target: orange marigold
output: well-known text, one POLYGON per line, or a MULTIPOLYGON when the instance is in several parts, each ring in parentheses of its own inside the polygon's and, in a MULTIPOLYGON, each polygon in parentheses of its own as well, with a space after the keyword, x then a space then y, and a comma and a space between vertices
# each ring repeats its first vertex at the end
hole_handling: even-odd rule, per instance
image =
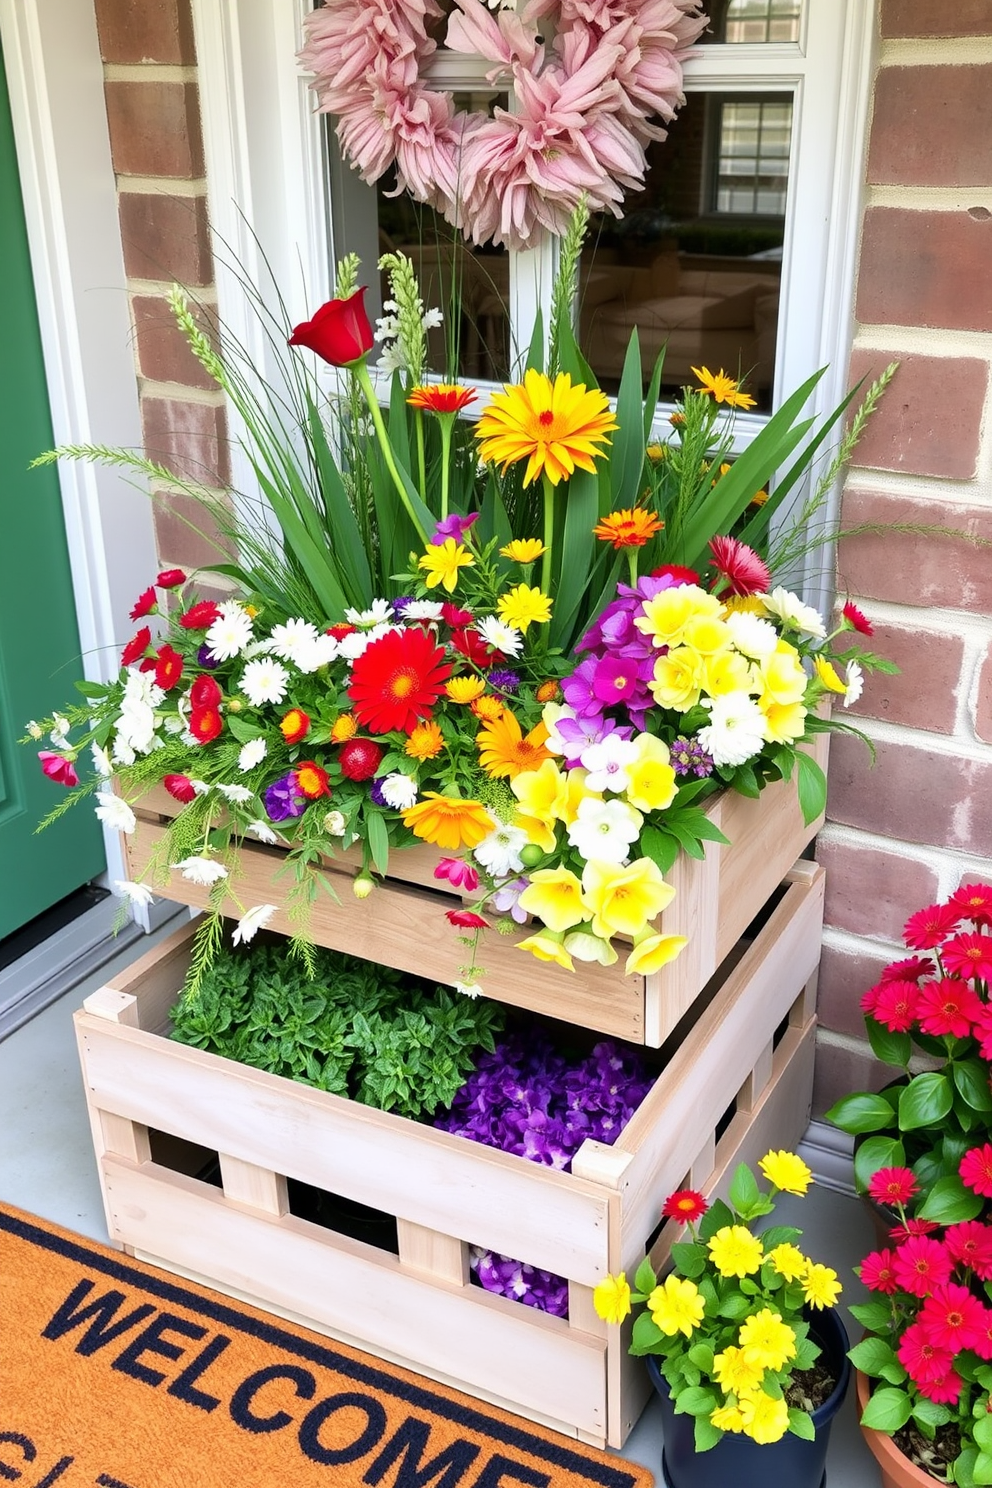
POLYGON ((418 836, 447 850, 454 851, 464 847, 474 848, 494 829, 495 823, 486 809, 479 802, 446 796, 435 792, 425 792, 421 801, 403 812, 403 823, 418 836))
POLYGON ((337 718, 331 728, 331 742, 339 744, 350 740, 357 733, 357 724, 355 718, 349 713, 344 713, 337 718))
POLYGON ((545 703, 557 700, 560 695, 560 686, 558 682, 553 680, 548 680, 538 686, 535 696, 538 702, 545 703))
POLYGON ((524 737, 519 721, 509 708, 505 708, 501 717, 486 723, 475 738, 480 748, 480 764, 491 776, 512 778, 525 771, 537 770, 544 761, 552 757, 544 746, 549 732, 542 721, 524 737))
POLYGON ((445 748, 445 740, 439 725, 431 720, 417 725, 410 733, 405 746, 405 753, 412 758, 423 761, 435 758, 445 748))
POLYGON ((470 707, 473 714, 481 720, 488 722, 498 719, 503 715, 504 705, 498 698, 490 694, 483 694, 471 703, 470 707))
POLYGON ((602 518, 593 530, 595 536, 601 540, 611 542, 615 549, 644 546, 664 525, 655 514, 642 507, 635 507, 615 511, 602 518))

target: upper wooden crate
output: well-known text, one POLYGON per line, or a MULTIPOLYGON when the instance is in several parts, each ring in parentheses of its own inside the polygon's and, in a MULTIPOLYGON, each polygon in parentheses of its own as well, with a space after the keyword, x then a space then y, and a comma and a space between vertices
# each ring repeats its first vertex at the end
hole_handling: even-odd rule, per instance
MULTIPOLYGON (((648 977, 624 975, 624 949, 612 967, 577 962, 573 973, 515 948, 531 932, 526 926, 505 937, 491 931, 484 937, 479 953, 485 993, 494 999, 637 1043, 660 1048, 814 835, 822 821, 804 824, 794 782, 775 782, 754 799, 725 791, 707 802, 707 815, 729 840, 729 847, 707 842, 703 861, 680 855, 667 877, 677 892, 660 919, 661 933, 688 936, 688 945, 674 962, 648 977)), ((335 887, 339 902, 320 891, 312 907, 309 931, 315 942, 451 986, 458 982, 466 950, 442 914, 453 892, 432 876, 439 854, 427 846, 392 852, 388 879, 365 900, 355 900, 349 883, 362 862, 353 851, 327 863, 327 879, 335 887)), ((280 906, 269 927, 286 935, 300 928, 282 907, 291 884, 283 850, 245 841, 230 879, 231 888, 244 908, 268 902, 280 906)), ((137 802, 138 830, 123 839, 130 879, 140 880, 162 857, 169 819, 179 812, 178 804, 160 787, 137 802)), ((200 908, 208 906, 210 892, 173 870, 161 884, 151 871, 147 881, 168 898, 200 908)), ((828 736, 820 734, 811 752, 825 766, 828 736)))

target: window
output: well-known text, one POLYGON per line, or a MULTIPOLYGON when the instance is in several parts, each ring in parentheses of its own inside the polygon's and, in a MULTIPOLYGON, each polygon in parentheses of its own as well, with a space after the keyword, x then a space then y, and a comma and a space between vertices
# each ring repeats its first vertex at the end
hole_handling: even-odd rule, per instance
POLYGON ((709 33, 702 39, 731 44, 761 44, 798 41, 802 7, 801 0, 713 0, 709 7, 711 22, 709 33))
POLYGON ((720 213, 770 216, 784 219, 789 167, 793 101, 771 98, 753 101, 739 100, 719 101, 716 111, 716 159, 711 208, 720 213))

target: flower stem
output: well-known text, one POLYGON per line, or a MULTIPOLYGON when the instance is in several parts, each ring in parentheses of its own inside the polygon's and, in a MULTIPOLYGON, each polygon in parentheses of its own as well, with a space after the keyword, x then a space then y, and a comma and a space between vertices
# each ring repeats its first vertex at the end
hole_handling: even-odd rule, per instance
POLYGON ((417 445, 419 484, 419 492, 422 500, 426 502, 426 470, 425 443, 423 421, 423 416, 421 410, 415 409, 415 425, 417 445))
POLYGON ((544 552, 542 559, 541 580, 542 591, 546 594, 550 594, 551 576, 552 548, 554 531, 554 487, 545 472, 542 476, 544 509, 544 530, 543 534, 544 552))
POLYGON ((632 545, 627 551, 628 570, 630 587, 636 589, 637 583, 637 571, 638 567, 637 556, 638 549, 632 545))
POLYGON ((351 365, 365 396, 366 403, 374 423, 378 440, 387 467, 405 509, 418 535, 426 547, 428 540, 427 535, 415 513, 405 484, 398 468, 366 362, 363 360, 351 365))
POLYGON ((450 451, 454 414, 440 414, 440 430, 442 446, 441 485, 441 520, 447 519, 449 506, 450 460, 450 451))

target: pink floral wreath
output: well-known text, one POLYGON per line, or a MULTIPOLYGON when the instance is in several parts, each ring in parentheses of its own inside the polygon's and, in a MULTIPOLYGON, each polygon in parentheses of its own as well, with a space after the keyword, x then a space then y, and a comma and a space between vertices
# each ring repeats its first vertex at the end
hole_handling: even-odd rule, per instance
POLYGON ((434 208, 477 243, 493 242, 515 248, 532 246, 543 228, 559 234, 583 192, 592 211, 608 209, 619 217, 623 192, 644 185, 646 143, 662 138, 682 101, 682 62, 707 21, 697 13, 702 0, 525 0, 518 13, 511 0, 495 13, 479 0, 454 0, 442 50, 480 56, 493 64, 487 81, 511 94, 511 109, 496 108, 494 115, 456 111, 451 93, 427 86, 424 71, 439 48, 432 33, 445 16, 437 0, 328 0, 304 21, 307 35, 299 60, 313 74, 320 110, 338 116, 337 132, 344 155, 370 185, 395 163, 399 189, 434 208))

